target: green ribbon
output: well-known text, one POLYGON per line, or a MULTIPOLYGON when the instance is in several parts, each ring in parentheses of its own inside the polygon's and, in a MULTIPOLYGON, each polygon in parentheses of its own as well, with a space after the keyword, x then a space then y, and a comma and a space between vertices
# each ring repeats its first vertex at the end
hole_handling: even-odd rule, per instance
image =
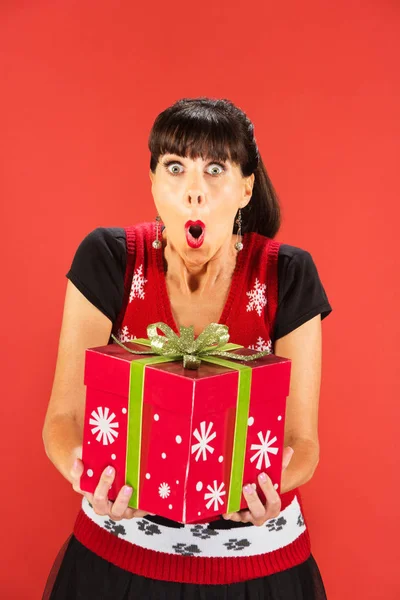
POLYGON ((112 333, 111 337, 114 341, 132 354, 156 354, 176 360, 182 358, 184 368, 191 369, 198 369, 201 363, 201 359, 211 356, 219 356, 236 360, 251 361, 270 353, 270 350, 262 351, 252 355, 240 355, 228 351, 243 346, 228 344, 229 336, 229 331, 226 325, 215 323, 209 324, 195 340, 193 326, 186 327, 180 326, 180 337, 166 324, 161 321, 147 326, 148 340, 142 338, 131 340, 132 342, 150 345, 152 350, 147 352, 133 351, 120 342, 112 333), (164 333, 163 337, 157 333, 158 328, 164 333))
POLYGON ((135 351, 123 344, 112 334, 112 339, 128 352, 137 355, 154 355, 150 357, 131 361, 129 393, 128 431, 126 470, 126 481, 134 488, 129 504, 133 508, 138 508, 140 478, 141 435, 146 365, 175 361, 182 358, 184 368, 197 369, 202 360, 238 371, 238 387, 230 482, 226 513, 239 510, 241 497, 245 454, 252 373, 252 369, 245 365, 237 364, 225 358, 244 361, 250 361, 272 353, 268 350, 249 355, 241 355, 229 351, 244 347, 236 344, 228 343, 229 337, 228 327, 217 323, 209 324, 195 341, 193 327, 180 327, 180 338, 166 323, 158 322, 147 327, 148 340, 142 337, 130 341, 152 347, 150 351, 135 351), (166 336, 160 336, 156 330, 161 330, 166 336))

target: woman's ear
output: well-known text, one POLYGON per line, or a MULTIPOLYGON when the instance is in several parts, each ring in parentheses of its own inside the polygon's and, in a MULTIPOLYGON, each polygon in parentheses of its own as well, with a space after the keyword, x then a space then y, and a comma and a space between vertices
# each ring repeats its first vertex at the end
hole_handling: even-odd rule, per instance
POLYGON ((242 201, 240 205, 240 208, 244 208, 250 202, 253 190, 254 183, 255 179, 255 177, 254 173, 244 179, 244 196, 242 201))

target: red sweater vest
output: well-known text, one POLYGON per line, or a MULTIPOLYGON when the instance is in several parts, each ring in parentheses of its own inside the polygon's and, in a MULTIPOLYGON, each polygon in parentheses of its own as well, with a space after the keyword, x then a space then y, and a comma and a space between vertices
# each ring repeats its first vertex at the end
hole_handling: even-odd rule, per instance
MULTIPOLYGON (((124 531, 130 528, 124 539, 110 529, 109 518, 96 515, 84 498, 74 529, 74 534, 81 543, 100 556, 116 565, 139 575, 162 580, 209 584, 225 584, 268 575, 294 566, 306 560, 311 552, 308 530, 301 510, 291 525, 294 532, 285 536, 283 527, 275 527, 272 534, 271 525, 290 521, 289 515, 294 513, 294 506, 303 508, 298 488, 281 495, 281 519, 273 519, 261 533, 266 536, 281 536, 268 546, 269 538, 257 538, 253 534, 259 534, 260 528, 233 528, 228 531, 230 538, 247 536, 249 549, 241 546, 240 552, 227 556, 227 551, 219 552, 218 547, 197 556, 188 552, 179 554, 164 550, 169 545, 156 536, 149 536, 141 546, 140 540, 145 526, 142 521, 140 534, 132 529, 135 519, 122 521, 124 531), (295 531, 296 523, 301 529, 295 531)), ((243 237, 244 249, 239 253, 228 297, 218 322, 229 326, 231 341, 253 349, 262 350, 269 348, 273 351, 272 335, 278 299, 277 269, 279 242, 251 232, 243 237)), ((166 322, 175 332, 179 332, 173 317, 166 285, 162 250, 152 249, 152 242, 155 238, 155 226, 151 222, 126 228, 127 256, 124 297, 121 311, 112 330, 123 342, 138 337, 147 337, 146 329, 149 324, 159 321, 166 322)), ((207 548, 212 548, 216 538, 210 537, 207 548)), ((169 527, 158 527, 168 536, 169 527)), ((233 548, 232 542, 228 540, 223 547, 233 548)), ((194 526, 184 525, 186 530, 194 526)))

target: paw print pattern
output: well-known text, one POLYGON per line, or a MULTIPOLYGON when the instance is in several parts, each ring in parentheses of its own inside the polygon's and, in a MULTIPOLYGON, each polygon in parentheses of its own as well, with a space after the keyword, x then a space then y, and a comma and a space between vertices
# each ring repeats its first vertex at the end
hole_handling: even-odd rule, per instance
POLYGON ((224 543, 228 550, 232 550, 237 551, 243 550, 246 547, 250 546, 250 542, 246 539, 240 539, 242 540, 234 539, 229 539, 228 543, 224 543))
POLYGON ((200 525, 202 524, 198 524, 189 530, 192 532, 192 533, 194 537, 198 537, 201 539, 207 539, 213 536, 219 535, 219 534, 216 530, 200 525))
POLYGON ((153 523, 151 523, 145 520, 141 520, 137 522, 139 530, 144 531, 145 535, 148 535, 161 534, 161 532, 157 525, 153 523))
POLYGON ((186 556, 193 556, 196 554, 200 554, 201 552, 197 545, 194 544, 188 545, 184 543, 179 543, 171 547, 175 550, 176 553, 186 556))
POLYGON ((121 525, 117 525, 115 521, 114 521, 110 519, 106 521, 105 520, 104 526, 110 533, 117 536, 122 535, 126 535, 126 531, 124 527, 121 525))
POLYGON ((300 527, 302 527, 304 524, 305 523, 302 513, 300 512, 297 522, 297 525, 300 527))
POLYGON ((283 517, 279 517, 277 518, 273 518, 266 522, 266 526, 268 527, 269 531, 280 531, 287 522, 285 518, 283 517))

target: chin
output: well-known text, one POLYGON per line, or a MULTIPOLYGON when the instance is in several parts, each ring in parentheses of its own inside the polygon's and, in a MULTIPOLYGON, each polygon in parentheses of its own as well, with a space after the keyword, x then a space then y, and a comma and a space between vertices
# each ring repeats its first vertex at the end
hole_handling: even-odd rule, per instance
POLYGON ((210 253, 209 248, 207 249, 203 247, 195 249, 190 248, 186 247, 184 252, 185 260, 189 263, 195 265, 201 265, 206 263, 211 257, 210 253))

